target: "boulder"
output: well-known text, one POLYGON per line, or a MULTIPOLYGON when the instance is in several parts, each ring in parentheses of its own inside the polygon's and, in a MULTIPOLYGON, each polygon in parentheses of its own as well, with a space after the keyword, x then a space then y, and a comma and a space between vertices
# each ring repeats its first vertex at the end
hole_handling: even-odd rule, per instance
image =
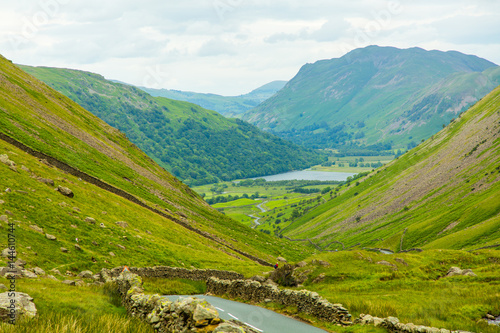
POLYGON ((256 275, 250 278, 250 280, 256 281, 262 283, 264 283, 266 280, 266 278, 262 276, 258 275, 256 275))
POLYGON ((16 164, 16 163, 9 159, 8 155, 4 154, 1 154, 0 157, 0 162, 8 166, 11 170, 16 171, 17 171, 16 164))
POLYGON ((74 286, 76 285, 76 282, 72 280, 66 280, 62 281, 62 283, 67 285, 74 286))
POLYGON ((8 216, 6 215, 1 215, 0 217, 0 221, 4 222, 8 222, 8 216))
POLYGON ((13 264, 16 266, 21 268, 25 268, 24 267, 27 263, 27 262, 21 259, 17 259, 15 263, 13 264))
POLYGON ((83 271, 77 275, 79 276, 77 277, 84 278, 92 278, 93 276, 93 275, 92 271, 86 270, 87 271, 83 271))
POLYGON ((4 322, 8 322, 12 320, 26 319, 32 318, 36 316, 37 312, 35 305, 33 302, 33 298, 27 294, 19 292, 16 292, 14 297, 9 297, 13 293, 5 292, 0 295, 0 321, 4 322), (12 300, 14 300, 15 307, 12 307, 12 300))
POLYGON ((109 252, 109 255, 113 257, 117 256, 112 252, 109 252))
POLYGON ((241 327, 233 323, 227 322, 225 322, 217 326, 213 332, 216 333, 245 333, 245 330, 241 327))
POLYGON ((296 264, 296 266, 300 268, 307 266, 307 263, 304 261, 302 261, 296 264))
POLYGON ((55 268, 54 268, 49 271, 60 276, 62 276, 61 272, 57 269, 55 268))
POLYGON ((39 267, 35 267, 33 270, 33 271, 35 274, 40 276, 40 275, 44 276, 42 275, 46 275, 45 271, 39 267))
POLYGON ((22 276, 28 278, 38 278, 38 275, 30 271, 26 270, 22 270, 22 276))
POLYGON ((45 235, 48 240, 57 240, 56 236, 48 234, 45 235))
POLYGON ((56 190, 60 192, 61 194, 70 198, 73 198, 74 196, 74 194, 72 190, 66 187, 63 187, 59 185, 56 190))
POLYGON ((33 230, 35 231, 43 234, 44 233, 42 228, 37 226, 38 225, 30 225, 29 227, 33 230))
POLYGON ((102 228, 106 228, 105 227, 104 223, 100 223, 100 227, 102 228))
POLYGON ((281 257, 277 257, 277 261, 280 262, 286 263, 287 261, 285 258, 281 257))
POLYGON ((60 248, 61 252, 66 253, 67 253, 70 251, 66 248, 62 247, 60 248))
POLYGON ((117 248, 118 247, 123 250, 126 250, 126 247, 119 244, 117 244, 117 248))
POLYGON ((95 224, 96 222, 96 220, 94 218, 90 217, 86 217, 84 221, 91 224, 95 224))
POLYGON ((45 178, 38 178, 38 181, 43 182, 41 183, 47 184, 53 186, 55 185, 54 180, 45 178))
POLYGON ((1 255, 6 258, 9 257, 14 256, 12 257, 17 257, 17 253, 16 251, 12 251, 8 248, 7 248, 3 250, 1 255))
POLYGON ((82 248, 77 244, 74 245, 74 246, 76 250, 81 251, 82 251, 82 248))
POLYGON ((312 281, 313 284, 322 282, 325 279, 326 275, 325 273, 322 273, 312 281))
POLYGON ((447 277, 455 276, 459 275, 468 276, 474 277, 477 276, 471 269, 467 269, 463 270, 458 267, 451 267, 448 272, 446 276, 447 277))
POLYGON ((129 226, 127 222, 123 221, 118 221, 114 223, 118 224, 117 225, 123 228, 128 228, 128 226, 129 226))
POLYGON ((215 318, 219 317, 217 310, 212 305, 205 301, 197 304, 193 313, 193 318, 196 322, 200 322, 206 320, 210 321, 215 318))

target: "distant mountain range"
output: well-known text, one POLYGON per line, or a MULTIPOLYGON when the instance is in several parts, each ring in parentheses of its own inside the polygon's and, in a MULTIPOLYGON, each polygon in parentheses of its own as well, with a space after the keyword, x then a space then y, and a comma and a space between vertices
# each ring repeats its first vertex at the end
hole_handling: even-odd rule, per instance
POLYGON ((427 51, 419 48, 403 49, 388 47, 371 46, 354 50, 340 58, 325 60, 303 66, 298 73, 284 88, 255 108, 242 114, 242 118, 265 130, 304 146, 316 148, 334 148, 347 151, 365 148, 376 150, 392 148, 410 148, 439 131, 442 127, 485 95, 500 83, 500 68, 493 63, 477 57, 456 52, 427 51))
POLYGON ((154 97, 135 87, 106 80, 100 75, 76 70, 41 67, 19 66, 24 70, 70 98, 109 124, 125 133, 129 139, 159 164, 189 185, 200 185, 219 181, 261 176, 306 168, 324 161, 324 156, 260 130, 255 126, 239 119, 228 119, 216 112, 205 109, 195 104, 158 97, 154 97))
POLYGON ((138 87, 155 97, 163 97, 171 99, 189 102, 199 105, 207 109, 216 111, 227 117, 233 117, 245 112, 255 107, 272 96, 278 91, 284 87, 287 81, 273 81, 258 88, 247 94, 236 96, 224 96, 213 94, 207 94, 174 90, 162 89, 155 89, 142 87, 138 87))

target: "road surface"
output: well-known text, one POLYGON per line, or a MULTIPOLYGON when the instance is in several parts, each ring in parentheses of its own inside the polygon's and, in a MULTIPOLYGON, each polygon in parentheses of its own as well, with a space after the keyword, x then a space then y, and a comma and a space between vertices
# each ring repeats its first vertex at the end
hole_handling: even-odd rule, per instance
MULTIPOLYGON (((198 295, 193 296, 205 299, 218 310, 220 318, 227 320, 235 319, 244 323, 256 330, 265 333, 325 333, 326 331, 274 312, 260 307, 232 301, 212 296, 198 295)), ((171 301, 175 301, 180 297, 190 297, 188 296, 167 296, 171 301)))

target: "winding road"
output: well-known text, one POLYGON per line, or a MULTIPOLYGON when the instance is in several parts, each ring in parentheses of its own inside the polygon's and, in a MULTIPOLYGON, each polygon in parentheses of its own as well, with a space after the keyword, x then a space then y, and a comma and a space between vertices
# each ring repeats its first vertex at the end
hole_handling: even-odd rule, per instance
MULTIPOLYGON (((269 333, 280 333, 284 332, 289 333, 325 333, 326 331, 274 312, 260 307, 228 300, 212 296, 198 295, 193 296, 205 299, 218 310, 220 318, 227 320, 234 319, 244 323, 258 332, 269 333)), ((170 300, 174 301, 183 296, 165 296, 170 300)), ((185 297, 194 297, 192 296, 184 296, 185 297)))

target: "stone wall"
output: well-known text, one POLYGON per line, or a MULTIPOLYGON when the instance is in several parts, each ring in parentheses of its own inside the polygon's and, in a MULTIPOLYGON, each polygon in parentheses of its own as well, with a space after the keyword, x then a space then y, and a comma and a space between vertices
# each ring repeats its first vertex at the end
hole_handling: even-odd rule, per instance
POLYGON ((339 324, 347 326, 352 324, 351 317, 348 311, 340 304, 333 304, 319 296, 316 292, 312 292, 305 290, 298 291, 286 289, 282 290, 275 286, 270 284, 261 284, 260 282, 251 280, 237 280, 231 281, 212 277, 207 280, 207 292, 216 295, 227 295, 231 298, 239 298, 256 303, 272 301, 287 306, 296 306, 298 311, 312 315, 321 320, 339 324))
POLYGON ((412 323, 405 324, 399 322, 398 318, 393 317, 381 318, 370 316, 372 315, 361 314, 359 318, 355 322, 356 324, 367 325, 371 325, 383 327, 388 331, 392 333, 472 333, 458 330, 452 331, 446 329, 424 326, 420 325, 416 325, 412 323))
POLYGON ((117 278, 110 278, 106 272, 101 272, 101 276, 106 276, 108 280, 115 284, 124 305, 129 315, 139 318, 151 324, 156 331, 162 333, 192 332, 209 333, 207 332, 248 333, 258 333, 258 332, 246 326, 242 326, 235 322, 220 319, 217 311, 214 307, 204 300, 193 297, 188 297, 172 302, 163 296, 157 295, 147 295, 143 293, 141 277, 136 274, 129 272, 121 273, 117 278))
MULTIPOLYGON (((158 266, 154 267, 143 267, 139 268, 130 266, 129 271, 142 277, 151 277, 175 279, 184 279, 200 281, 206 281, 211 277, 215 277, 226 280, 233 280, 244 279, 244 275, 232 271, 228 271, 208 269, 190 269, 165 266, 158 266)), ((115 278, 119 276, 125 267, 123 266, 108 270, 104 269, 100 274, 106 274, 110 277, 115 278)))

